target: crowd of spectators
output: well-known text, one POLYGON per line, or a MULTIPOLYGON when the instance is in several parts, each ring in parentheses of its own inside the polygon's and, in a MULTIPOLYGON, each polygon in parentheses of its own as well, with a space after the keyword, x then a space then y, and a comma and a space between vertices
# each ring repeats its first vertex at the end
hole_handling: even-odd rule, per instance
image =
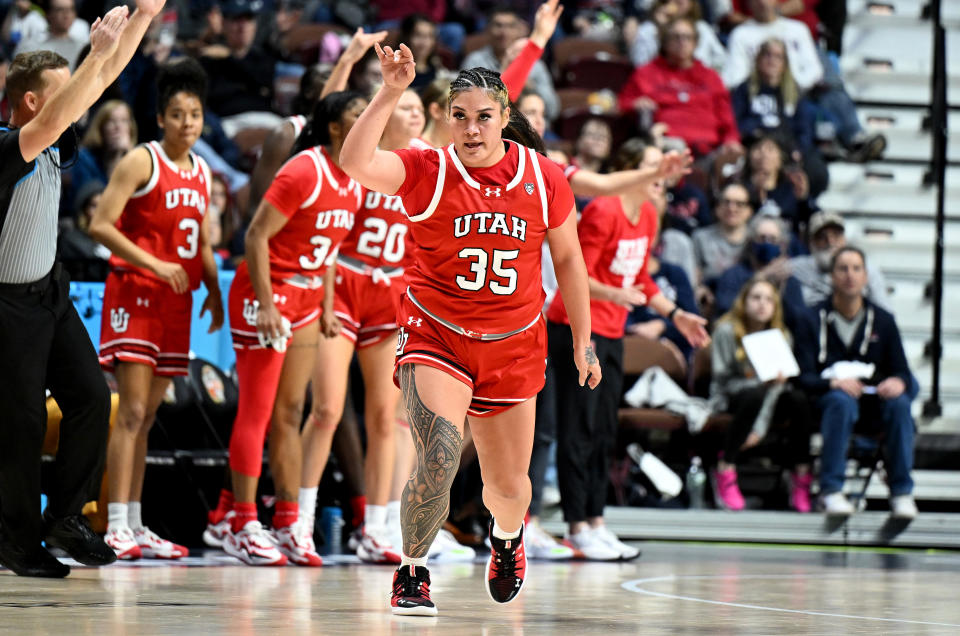
MULTIPOLYGON (((716 320, 715 392, 736 416, 717 475, 723 492, 732 493, 730 475, 741 447, 757 433, 753 415, 773 388, 754 379, 737 338, 758 328, 782 328, 796 342, 830 322, 844 344, 857 325, 841 327, 816 307, 830 306, 836 284, 835 255, 847 245, 841 216, 818 210, 817 197, 829 188, 828 160, 866 161, 881 158, 886 140, 864 131, 837 69, 840 24, 824 0, 610 0, 564 2, 564 17, 535 62, 515 103, 544 137, 551 156, 593 173, 609 173, 611 157, 628 136, 650 135, 664 150, 689 149, 695 158, 693 173, 668 183, 661 202, 661 235, 649 268, 663 293, 684 309, 716 320), (636 68, 632 74, 576 100, 564 70, 553 63, 555 46, 562 40, 611 44, 636 68), (757 314, 752 305, 775 306, 771 316, 757 314), (574 117, 580 122, 566 138, 564 123, 574 117)), ((381 30, 386 42, 409 44, 417 63, 416 88, 424 103, 410 109, 409 121, 427 141, 444 139, 445 78, 455 69, 482 66, 502 72, 530 46, 536 0, 514 2, 506 6, 456 0, 198 0, 170 2, 153 24, 135 58, 98 106, 76 127, 82 150, 64 178, 61 250, 75 276, 103 277, 103 248, 82 235, 90 212, 119 158, 134 145, 157 138, 155 80, 159 63, 183 55, 196 56, 210 77, 204 133, 195 150, 214 168, 211 229, 225 268, 243 256, 243 233, 256 200, 249 177, 266 136, 290 115, 308 115, 328 76, 345 62, 351 88, 368 94, 379 86, 379 63, 369 48, 350 45, 360 34, 381 30)), ((2 94, 7 61, 18 52, 45 48, 64 55, 74 68, 88 41, 88 17, 102 11, 102 2, 6 0, 0 47, 0 116, 9 112, 2 94)), ((630 314, 628 333, 672 342, 686 363, 695 353, 670 322, 639 308, 630 314)), ((781 383, 764 431, 789 430, 790 439, 802 446, 816 420, 781 422, 799 399, 788 383, 781 383)), ((895 329, 881 273, 863 258, 867 316, 884 316, 884 328, 895 329)), ((803 359, 806 387, 852 396, 858 391, 813 383, 824 361, 803 359)), ((809 485, 809 457, 796 446, 787 461, 798 483, 809 485)), ((845 349, 863 358, 874 351, 870 333, 845 349)), ((898 358, 896 372, 909 393, 911 377, 898 358)), ((850 403, 823 398, 849 420, 850 403)), ((883 414, 904 428, 902 409, 883 414)), ((836 466, 824 487, 836 493, 836 466)), ((899 480, 895 495, 909 494, 907 481, 899 480)), ((578 209, 591 200, 582 195, 578 209)))

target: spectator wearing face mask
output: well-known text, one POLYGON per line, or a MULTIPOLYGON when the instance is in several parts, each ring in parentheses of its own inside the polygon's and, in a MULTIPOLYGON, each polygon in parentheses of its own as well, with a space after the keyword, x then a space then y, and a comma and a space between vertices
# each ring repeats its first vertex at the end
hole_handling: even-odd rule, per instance
POLYGON ((808 317, 808 311, 803 301, 800 282, 792 274, 787 254, 789 235, 785 223, 779 218, 758 214, 750 224, 749 238, 740 262, 725 271, 718 279, 715 302, 715 315, 721 315, 730 310, 743 285, 755 276, 770 281, 782 298, 785 324, 794 333, 808 317))
MULTIPOLYGON (((808 228, 810 254, 795 257, 790 260, 790 266, 793 276, 800 282, 803 300, 806 306, 811 308, 827 299, 832 294, 832 282, 830 266, 833 257, 837 250, 847 245, 843 218, 835 212, 820 211, 811 216, 808 228)), ((881 271, 871 264, 867 264, 868 283, 864 289, 865 295, 871 302, 889 312, 893 313, 887 293, 885 280, 881 271)))

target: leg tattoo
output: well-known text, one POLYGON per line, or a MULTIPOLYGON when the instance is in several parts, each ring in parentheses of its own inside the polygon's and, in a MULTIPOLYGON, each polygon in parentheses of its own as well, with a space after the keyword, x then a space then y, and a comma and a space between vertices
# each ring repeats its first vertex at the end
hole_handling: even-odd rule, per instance
POLYGON ((449 510, 449 491, 457 470, 461 450, 462 438, 455 425, 428 409, 419 398, 416 387, 414 365, 406 364, 400 368, 401 387, 417 455, 417 467, 404 489, 401 508, 401 519, 404 541, 404 554, 414 558, 425 557, 431 544, 446 518, 449 510))

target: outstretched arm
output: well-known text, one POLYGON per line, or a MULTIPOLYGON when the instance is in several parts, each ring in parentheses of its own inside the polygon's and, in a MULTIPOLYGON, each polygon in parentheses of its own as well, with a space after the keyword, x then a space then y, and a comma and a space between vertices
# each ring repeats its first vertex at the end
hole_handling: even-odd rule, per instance
POLYGON ((347 47, 339 57, 321 93, 321 99, 334 92, 346 90, 349 77, 354 65, 359 62, 367 51, 375 43, 380 42, 387 36, 387 31, 380 31, 373 33, 364 33, 362 27, 358 27, 347 47))
POLYGON ((577 170, 570 179, 570 185, 575 194, 582 196, 608 196, 617 195, 629 190, 648 187, 652 182, 662 179, 666 180, 687 174, 691 171, 692 155, 688 149, 683 152, 673 151, 666 153, 658 167, 647 167, 604 174, 586 170, 577 170))

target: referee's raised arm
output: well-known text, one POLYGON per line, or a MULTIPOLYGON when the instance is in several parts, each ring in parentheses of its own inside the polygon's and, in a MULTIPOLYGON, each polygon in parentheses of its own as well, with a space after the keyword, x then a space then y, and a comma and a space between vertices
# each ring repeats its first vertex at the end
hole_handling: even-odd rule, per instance
POLYGON ((165 0, 138 0, 135 12, 131 17, 125 4, 112 9, 92 24, 90 36, 90 52, 71 78, 68 69, 57 69, 56 73, 61 81, 46 85, 39 92, 28 91, 23 94, 22 112, 13 114, 12 123, 21 127, 19 138, 20 151, 25 162, 31 162, 45 149, 56 142, 70 124, 79 119, 96 101, 107 87, 115 80, 134 54, 151 21, 163 8, 165 0))

